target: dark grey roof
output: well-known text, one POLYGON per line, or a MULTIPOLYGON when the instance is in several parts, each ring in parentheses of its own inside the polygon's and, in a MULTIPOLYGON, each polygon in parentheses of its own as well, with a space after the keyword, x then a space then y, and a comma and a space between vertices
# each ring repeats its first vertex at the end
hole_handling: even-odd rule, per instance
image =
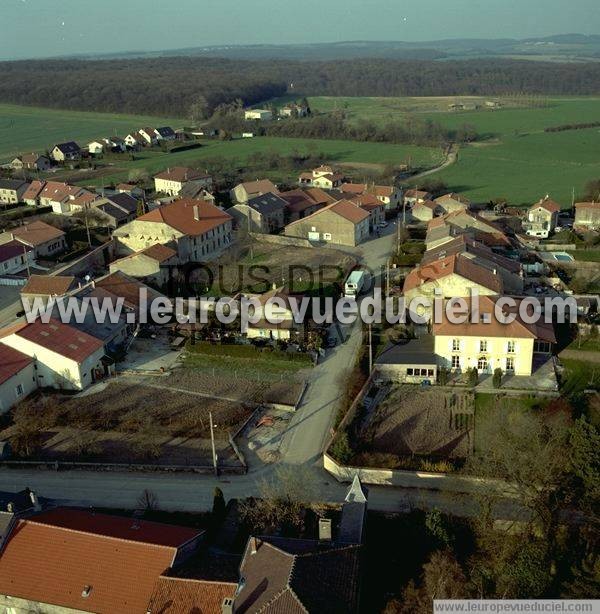
MULTIPOLYGON (((85 318, 83 322, 78 322, 72 317, 68 325, 80 331, 90 335, 106 344, 121 330, 126 327, 126 314, 121 314, 118 322, 114 323, 110 321, 109 314, 105 312, 105 318, 103 323, 97 322, 92 308, 90 306, 85 313, 85 318)), ((93 293, 93 288, 87 287, 74 296, 79 302, 83 301, 83 297, 93 293)), ((53 310, 53 316, 60 320, 60 314, 56 305, 53 310)))
POLYGON ((68 142, 57 144, 55 147, 59 149, 63 154, 75 153, 79 153, 81 151, 80 148, 76 142, 70 141, 72 142, 68 142))
POLYGON ((424 335, 419 338, 410 340, 406 343, 394 343, 390 341, 376 361, 376 364, 387 365, 416 364, 423 365, 436 365, 436 359, 434 349, 434 340, 432 335, 424 335))
MULTIPOLYGON (((13 503, 14 512, 24 512, 33 508, 33 504, 31 498, 31 491, 27 488, 17 492, 0 491, 0 511, 4 512, 8 511, 7 507, 9 503, 13 503)), ((39 498, 40 505, 43 505, 49 501, 43 498, 39 498)))
POLYGON ((26 185, 28 183, 21 180, 5 179, 0 179, 0 189, 17 190, 26 185))
POLYGON ((120 221, 127 218, 130 214, 120 208, 113 205, 109 203, 105 203, 96 207, 98 209, 102 211, 108 215, 112 217, 117 221, 120 221))
POLYGON ((359 478, 356 473, 342 508, 342 513, 338 538, 339 542, 343 543, 358 544, 362 543, 365 519, 367 508, 367 494, 363 488, 359 478))
POLYGON ((174 136, 175 136, 175 132, 172 128, 167 126, 168 127, 160 127, 155 130, 163 137, 174 136))
POLYGON ((269 192, 259 196, 257 196, 248 200, 247 205, 263 215, 269 215, 283 209, 287 206, 287 202, 278 196, 271 192, 269 192))
POLYGON ((137 199, 126 193, 120 193, 107 197, 108 200, 119 207, 125 210, 130 214, 137 213, 139 202, 137 199))

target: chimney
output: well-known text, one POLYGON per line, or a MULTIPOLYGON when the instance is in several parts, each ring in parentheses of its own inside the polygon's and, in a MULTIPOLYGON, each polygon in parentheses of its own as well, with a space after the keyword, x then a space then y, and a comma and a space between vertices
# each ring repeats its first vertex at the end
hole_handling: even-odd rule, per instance
POLYGON ((221 610, 222 614, 233 614, 233 609, 234 603, 233 599, 229 598, 225 598, 222 603, 221 610))
POLYGON ((36 512, 41 511, 42 508, 39 502, 37 495, 34 491, 30 491, 29 496, 34 509, 36 512))
POLYGON ((251 555, 255 555, 257 552, 257 548, 258 546, 256 537, 252 536, 249 541, 250 553, 251 555))
POLYGON ((318 527, 319 535, 319 541, 324 542, 331 542, 332 538, 332 523, 331 519, 325 518, 320 518, 318 527))

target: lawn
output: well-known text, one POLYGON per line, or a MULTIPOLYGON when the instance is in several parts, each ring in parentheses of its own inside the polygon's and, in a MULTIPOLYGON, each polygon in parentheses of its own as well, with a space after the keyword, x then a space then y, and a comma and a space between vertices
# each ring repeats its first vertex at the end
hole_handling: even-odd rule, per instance
POLYGON ((5 162, 20 154, 34 151, 42 152, 59 142, 74 140, 81 146, 86 145, 89 141, 111 135, 125 136, 129 132, 144 126, 171 125, 179 128, 185 121, 181 119, 143 116, 70 111, 0 104, 0 161, 5 162))
MULTIPOLYGON (((251 139, 237 139, 230 141, 209 140, 205 142, 201 149, 170 154, 144 151, 133 161, 124 159, 123 163, 115 162, 115 173, 103 174, 101 178, 79 182, 88 185, 99 185, 126 179, 131 170, 138 169, 154 174, 170 166, 188 166, 202 168, 204 163, 210 166, 211 160, 225 161, 233 167, 243 167, 248 165, 257 153, 274 152, 285 156, 295 152, 320 154, 333 163, 359 163, 374 164, 383 166, 389 164, 399 165, 405 163, 410 158, 413 165, 426 167, 435 166, 442 158, 440 149, 381 143, 293 138, 258 137, 251 139)), ((297 179, 286 172, 280 175, 289 181, 297 179)), ((273 173, 266 173, 274 177, 273 173)))
POLYGON ((600 250, 592 250, 594 249, 587 250, 583 250, 569 251, 568 253, 573 256, 576 260, 584 262, 600 262, 600 250))

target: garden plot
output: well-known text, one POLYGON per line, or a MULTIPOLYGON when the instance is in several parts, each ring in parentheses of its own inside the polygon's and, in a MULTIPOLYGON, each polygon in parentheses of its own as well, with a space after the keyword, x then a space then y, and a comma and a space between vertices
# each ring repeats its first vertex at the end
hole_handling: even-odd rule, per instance
POLYGON ((363 451, 393 455, 399 457, 428 457, 438 459, 463 459, 471 453, 473 441, 473 403, 468 393, 450 393, 433 389, 429 390, 418 389, 413 386, 401 386, 392 389, 387 397, 380 402, 361 429, 361 441, 366 442, 363 451))
POLYGON ((26 458, 62 460, 83 460, 97 462, 152 462, 158 464, 183 464, 206 465, 211 464, 209 411, 212 415, 218 455, 222 464, 237 464, 228 441, 228 434, 235 431, 251 415, 253 407, 244 403, 209 398, 190 392, 170 390, 162 385, 161 379, 153 379, 147 383, 138 382, 127 384, 115 382, 84 396, 67 397, 55 394, 30 399, 15 410, 13 424, 0 433, 0 439, 9 439, 16 454, 26 458))

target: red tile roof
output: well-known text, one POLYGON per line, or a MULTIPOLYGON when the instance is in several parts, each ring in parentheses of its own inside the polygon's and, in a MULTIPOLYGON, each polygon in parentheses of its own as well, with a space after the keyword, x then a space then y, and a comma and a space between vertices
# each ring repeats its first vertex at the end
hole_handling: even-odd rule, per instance
POLYGON ((65 236, 63 231, 40 220, 38 220, 10 230, 10 232, 15 239, 34 247, 65 236))
POLYGON ((120 297, 124 299, 124 305, 132 309, 139 309, 141 305, 140 291, 144 288, 147 292, 147 298, 149 302, 155 298, 161 296, 158 292, 147 286, 138 280, 127 275, 120 271, 117 271, 95 281, 95 289, 103 292, 96 292, 92 291, 91 295, 102 296, 110 296, 116 299, 120 297))
POLYGON ((323 208, 316 212, 302 219, 291 222, 288 226, 304 222, 327 211, 334 213, 354 224, 358 224, 369 217, 368 213, 351 201, 345 200, 340 200, 323 208))
MULTIPOLYGON (((504 315, 513 314, 517 317, 510 323, 501 323, 495 316, 495 304, 499 297, 489 296, 479 296, 479 322, 471 323, 471 313, 469 312, 465 322, 461 324, 450 323, 444 309, 441 310, 442 314, 441 322, 433 324, 433 336, 463 336, 486 337, 521 338, 537 339, 556 344, 556 339, 552 324, 543 323, 543 317, 538 323, 532 324, 525 323, 520 317, 518 313, 520 301, 515 299, 516 307, 512 309, 503 308, 504 315), (485 324, 482 320, 484 315, 488 315, 490 322, 485 324)), ((467 297, 467 306, 471 302, 467 297)))
POLYGON ((489 270, 479 265, 474 261, 461 255, 453 255, 440 259, 434 262, 422 265, 412 270, 405 279, 403 289, 405 293, 426 283, 438 280, 451 275, 455 274, 474 283, 482 286, 494 292, 500 293, 503 289, 502 281, 500 277, 489 270))
POLYGON ((44 188, 46 181, 33 180, 29 186, 22 197, 24 201, 29 200, 36 200, 44 188))
POLYGON ((180 199, 153 210, 139 217, 137 221, 163 223, 187 235, 200 235, 231 220, 231 216, 214 205, 206 201, 189 199, 180 199))
POLYGON ((237 187, 243 187, 247 194, 264 194, 270 192, 277 194, 278 190, 277 186, 267 179, 248 182, 243 182, 237 187))
POLYGON ((22 295, 25 294, 48 296, 60 296, 66 294, 74 286, 75 278, 72 276, 62 276, 40 275, 34 274, 29 277, 27 282, 20 292, 22 295))
POLYGON ((20 521, 12 533, 0 558, 0 593, 42 603, 101 614, 145 614, 157 579, 172 565, 179 547, 199 536, 198 530, 98 514, 92 512, 59 508, 20 521))
POLYGON ((581 202, 575 204, 575 208, 578 209, 596 209, 600 210, 600 202, 581 202))
POLYGON ((187 181, 191 181, 200 178, 207 177, 207 175, 191 168, 185 167, 173 167, 156 175, 154 179, 159 179, 177 182, 181 183, 187 181))
POLYGON ((198 529, 143 520, 134 520, 130 518, 105 514, 70 508, 53 508, 35 516, 34 522, 112 538, 161 546, 175 548, 193 539, 201 533, 198 529))
POLYGON ((225 598, 233 598, 237 588, 237 583, 209 581, 184 578, 161 576, 156 583, 154 590, 149 602, 147 610, 149 614, 222 614, 222 603, 225 598))
POLYGON ((541 207, 545 209, 551 213, 555 213, 561 211, 561 206, 547 196, 541 200, 537 203, 531 206, 529 210, 533 210, 541 207))
POLYGON ((139 253, 159 262, 163 262, 167 260, 176 256, 177 252, 170 248, 161 244, 156 244, 142 250, 139 253))
POLYGON ((33 359, 10 347, 1 343, 0 344, 0 384, 2 384, 12 377, 16 375, 33 362, 33 359))
MULTIPOLYGON (((47 324, 42 323, 39 319, 33 323, 25 325, 14 333, 20 337, 65 357, 80 363, 103 347, 103 343, 99 340, 64 323, 57 319, 51 318, 47 324)), ((11 333, 0 332, 4 336, 11 333)))
POLYGON ((32 251, 31 247, 27 246, 20 242, 15 240, 12 240, 0 245, 0 262, 4 262, 10 260, 19 256, 25 256, 25 254, 32 251))

